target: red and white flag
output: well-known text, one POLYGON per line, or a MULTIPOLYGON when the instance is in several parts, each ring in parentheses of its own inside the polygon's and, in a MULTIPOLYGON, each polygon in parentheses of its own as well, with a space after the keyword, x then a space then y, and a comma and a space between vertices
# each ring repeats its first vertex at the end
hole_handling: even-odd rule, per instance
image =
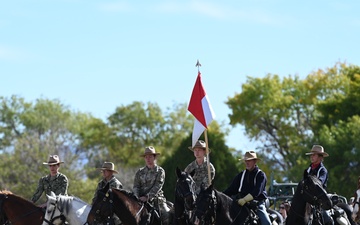
POLYGON ((188 109, 193 115, 195 117, 195 121, 193 130, 192 139, 192 146, 194 146, 197 141, 200 137, 201 135, 215 117, 215 115, 210 103, 210 102, 201 81, 201 74, 199 71, 198 74, 193 90, 189 104, 188 109))

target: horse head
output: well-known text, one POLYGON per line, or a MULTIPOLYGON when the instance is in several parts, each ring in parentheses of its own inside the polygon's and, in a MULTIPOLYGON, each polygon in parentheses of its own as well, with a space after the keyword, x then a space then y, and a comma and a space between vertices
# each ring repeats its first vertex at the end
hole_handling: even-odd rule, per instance
POLYGON ((87 218, 87 224, 92 225, 109 221, 113 213, 113 206, 112 202, 113 194, 111 189, 109 189, 109 183, 107 183, 107 185, 102 189, 98 190, 97 194, 97 198, 95 199, 87 218))
POLYGON ((177 167, 176 169, 177 179, 175 191, 176 191, 176 196, 184 201, 184 205, 186 210, 193 210, 195 206, 196 197, 195 190, 195 182, 192 178, 195 172, 194 170, 190 173, 189 173, 182 171, 177 167))
POLYGON ((216 220, 216 214, 217 198, 215 190, 213 189, 213 185, 211 185, 207 188, 206 188, 202 186, 199 194, 196 200, 196 205, 194 215, 192 219, 195 225, 214 224, 216 220))
POLYGON ((65 217, 62 213, 62 209, 59 208, 58 203, 58 199, 54 192, 50 192, 52 193, 49 195, 47 195, 47 203, 45 215, 42 225, 60 225, 64 223, 65 221, 65 217))
POLYGON ((321 205, 322 208, 326 210, 331 209, 333 205, 331 200, 326 191, 323 187, 321 181, 315 176, 309 175, 305 170, 303 179, 299 184, 301 191, 302 195, 305 201, 312 205, 321 205))

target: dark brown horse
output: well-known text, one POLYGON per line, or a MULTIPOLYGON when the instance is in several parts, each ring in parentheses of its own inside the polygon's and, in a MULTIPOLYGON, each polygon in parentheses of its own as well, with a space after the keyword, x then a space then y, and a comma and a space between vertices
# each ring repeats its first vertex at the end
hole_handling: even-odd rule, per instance
POLYGON ((108 185, 103 189, 98 191, 97 199, 95 201, 88 215, 87 223, 91 225, 108 222, 109 218, 115 213, 119 218, 124 225, 144 225, 146 224, 159 225, 161 224, 160 220, 156 219, 154 215, 150 217, 148 216, 151 215, 151 209, 147 205, 143 203, 132 193, 125 190, 112 188, 109 189, 108 185), (148 220, 150 218, 150 223, 148 220))
POLYGON ((42 208, 37 206, 31 202, 16 195, 15 195, 9 191, 4 190, 0 192, 0 220, 1 224, 22 225, 41 225, 43 221, 44 215, 42 208))
POLYGON ((190 174, 180 170, 179 168, 176 168, 177 180, 175 190, 175 200, 174 204, 175 210, 175 224, 180 225, 185 225, 190 223, 191 216, 191 212, 194 210, 195 206, 196 197, 195 190, 195 182, 192 177, 196 171, 191 172, 190 174))
MULTIPOLYGON (((299 182, 295 193, 293 197, 288 217, 286 219, 286 225, 305 225, 309 223, 308 219, 306 216, 306 204, 314 205, 327 210, 332 208, 333 206, 332 202, 326 191, 322 186, 321 181, 317 177, 308 175, 306 171, 304 173, 303 180, 299 182)), ((318 216, 314 216, 314 220, 312 224, 322 224, 322 219, 321 214, 318 216)))

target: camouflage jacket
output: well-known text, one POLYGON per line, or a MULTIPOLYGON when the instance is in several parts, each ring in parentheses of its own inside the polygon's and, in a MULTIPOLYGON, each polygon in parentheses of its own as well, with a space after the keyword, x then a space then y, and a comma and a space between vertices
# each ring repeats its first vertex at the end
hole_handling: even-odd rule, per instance
MULTIPOLYGON (((199 194, 201 189, 201 185, 203 184, 207 186, 204 187, 207 187, 212 183, 207 180, 209 180, 208 177, 207 159, 205 156, 204 161, 204 163, 200 165, 197 164, 196 160, 195 160, 188 165, 185 169, 185 172, 189 173, 193 171, 195 171, 195 173, 193 177, 194 180, 196 185, 196 194, 199 194)), ((210 163, 210 171, 211 179, 213 180, 215 176, 215 169, 212 163, 210 163)))
POLYGON ((151 169, 146 166, 139 169, 136 173, 134 181, 133 190, 134 194, 138 197, 145 196, 147 196, 150 202, 154 200, 154 198, 159 200, 163 202, 167 202, 163 194, 162 188, 164 184, 165 180, 165 172, 163 168, 155 164, 154 168, 151 169))
POLYGON ((92 200, 92 203, 96 200, 98 191, 99 190, 105 187, 108 182, 109 184, 109 188, 113 188, 122 189, 123 187, 122 183, 113 175, 111 179, 108 181, 107 181, 104 179, 103 179, 98 183, 94 196, 92 200))
POLYGON ((39 179, 38 186, 34 194, 31 199, 31 201, 35 203, 41 196, 44 191, 46 195, 50 195, 52 190, 56 195, 58 195, 62 194, 63 195, 67 195, 68 183, 68 179, 65 175, 61 173, 57 173, 55 177, 51 177, 51 175, 50 174, 39 179))

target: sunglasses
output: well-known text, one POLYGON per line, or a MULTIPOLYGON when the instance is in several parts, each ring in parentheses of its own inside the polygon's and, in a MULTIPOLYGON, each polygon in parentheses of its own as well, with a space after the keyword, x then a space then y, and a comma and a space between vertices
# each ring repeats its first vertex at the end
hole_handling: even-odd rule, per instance
POLYGON ((281 209, 285 209, 285 207, 283 206, 278 207, 281 209))

